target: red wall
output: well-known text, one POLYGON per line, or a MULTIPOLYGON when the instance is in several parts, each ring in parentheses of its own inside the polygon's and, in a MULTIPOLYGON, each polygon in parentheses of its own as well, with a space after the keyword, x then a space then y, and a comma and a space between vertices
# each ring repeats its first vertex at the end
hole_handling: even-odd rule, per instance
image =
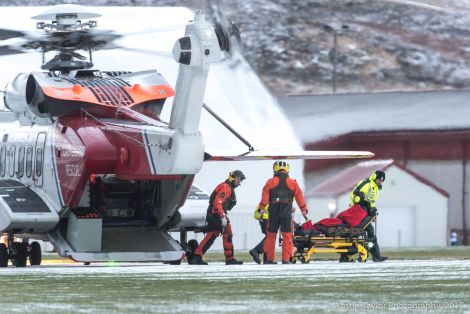
MULTIPOLYGON (((365 133, 352 133, 324 141, 305 145, 306 150, 366 150, 375 153, 375 159, 394 159, 401 162, 406 165, 407 160, 460 160, 466 158, 470 158, 470 130, 451 130, 447 131, 412 131, 365 133)), ((305 172, 309 172, 323 169, 348 162, 343 160, 307 160, 305 164, 305 172)))

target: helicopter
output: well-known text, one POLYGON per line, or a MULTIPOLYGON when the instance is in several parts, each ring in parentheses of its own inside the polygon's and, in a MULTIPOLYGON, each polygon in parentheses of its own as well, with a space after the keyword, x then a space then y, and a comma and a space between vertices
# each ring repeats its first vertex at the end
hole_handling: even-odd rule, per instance
POLYGON ((0 267, 7 267, 9 259, 17 268, 26 266, 28 257, 31 265, 40 265, 42 256, 38 242, 28 240, 43 240, 51 242, 56 252, 61 256, 85 263, 108 261, 164 261, 178 263, 184 257, 186 245, 183 238, 180 244, 167 233, 180 222, 179 208, 184 204, 195 176, 205 162, 246 161, 286 159, 366 158, 374 156, 371 152, 333 151, 262 151, 249 145, 246 151, 207 152, 199 128, 203 98, 210 66, 232 52, 238 32, 231 23, 210 24, 199 11, 187 25, 184 36, 175 42, 171 56, 180 65, 174 90, 157 70, 131 71, 101 71, 93 68, 93 52, 118 47, 114 42, 120 35, 111 31, 96 30, 96 21, 92 21, 100 15, 78 5, 59 5, 33 17, 42 33, 10 31, 10 38, 0 42, 6 54, 38 49, 43 54, 42 71, 20 73, 5 87, 3 98, 8 111, 0 112, 1 121, 16 121, 1 128, 2 144, 0 148, 0 231, 7 234, 7 244, 0 244, 0 267), (173 97, 169 122, 159 118, 166 100, 173 97), (46 61, 46 54, 56 53, 52 59, 46 61))

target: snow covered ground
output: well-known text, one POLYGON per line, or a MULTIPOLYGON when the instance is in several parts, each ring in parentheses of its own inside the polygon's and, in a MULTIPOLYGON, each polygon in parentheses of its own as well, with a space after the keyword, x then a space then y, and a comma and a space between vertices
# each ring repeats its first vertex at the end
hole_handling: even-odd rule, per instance
POLYGON ((219 312, 234 313, 289 313, 336 312, 405 311, 456 313, 470 312, 470 260, 431 260, 415 261, 404 260, 379 263, 355 263, 341 264, 332 261, 314 262, 310 264, 282 265, 265 265, 247 264, 240 266, 226 266, 220 263, 213 263, 207 267, 185 265, 175 266, 156 264, 131 264, 84 266, 72 265, 30 267, 23 269, 8 268, 0 270, 0 280, 3 284, 0 312, 11 313, 71 313, 213 313, 219 312))

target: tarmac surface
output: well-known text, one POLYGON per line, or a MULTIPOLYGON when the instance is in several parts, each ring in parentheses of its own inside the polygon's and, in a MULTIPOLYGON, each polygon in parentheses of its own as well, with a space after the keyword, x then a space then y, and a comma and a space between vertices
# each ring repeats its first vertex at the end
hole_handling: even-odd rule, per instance
POLYGON ((183 264, 178 266, 148 263, 101 263, 84 266, 80 263, 56 263, 46 260, 44 265, 31 267, 0 269, 0 281, 3 287, 0 303, 0 313, 154 313, 258 313, 262 312, 281 313, 309 313, 314 312, 343 313, 399 311, 455 313, 470 313, 470 260, 453 260, 387 261, 383 263, 340 263, 332 261, 315 261, 309 264, 281 265, 260 265, 249 263, 239 266, 227 266, 222 263, 212 263, 207 266, 200 266, 183 264))

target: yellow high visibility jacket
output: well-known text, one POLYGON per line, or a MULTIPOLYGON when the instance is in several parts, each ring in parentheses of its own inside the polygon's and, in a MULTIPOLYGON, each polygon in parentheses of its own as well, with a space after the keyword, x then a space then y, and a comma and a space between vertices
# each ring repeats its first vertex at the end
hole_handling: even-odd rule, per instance
POLYGON ((364 193, 364 200, 370 203, 370 207, 375 207, 375 203, 377 199, 379 192, 381 188, 375 182, 375 178, 376 176, 374 172, 368 179, 362 180, 358 183, 350 194, 350 202, 349 206, 352 206, 360 201, 358 196, 357 198, 353 193, 356 189, 364 193))
MULTIPOLYGON (((263 221, 264 220, 267 220, 269 217, 269 211, 268 213, 269 208, 269 204, 267 204, 266 208, 265 206, 265 211, 262 216, 263 221)), ((259 220, 259 214, 260 216, 259 209, 259 205, 258 205, 255 210, 254 213, 254 218, 255 220, 259 220)))

